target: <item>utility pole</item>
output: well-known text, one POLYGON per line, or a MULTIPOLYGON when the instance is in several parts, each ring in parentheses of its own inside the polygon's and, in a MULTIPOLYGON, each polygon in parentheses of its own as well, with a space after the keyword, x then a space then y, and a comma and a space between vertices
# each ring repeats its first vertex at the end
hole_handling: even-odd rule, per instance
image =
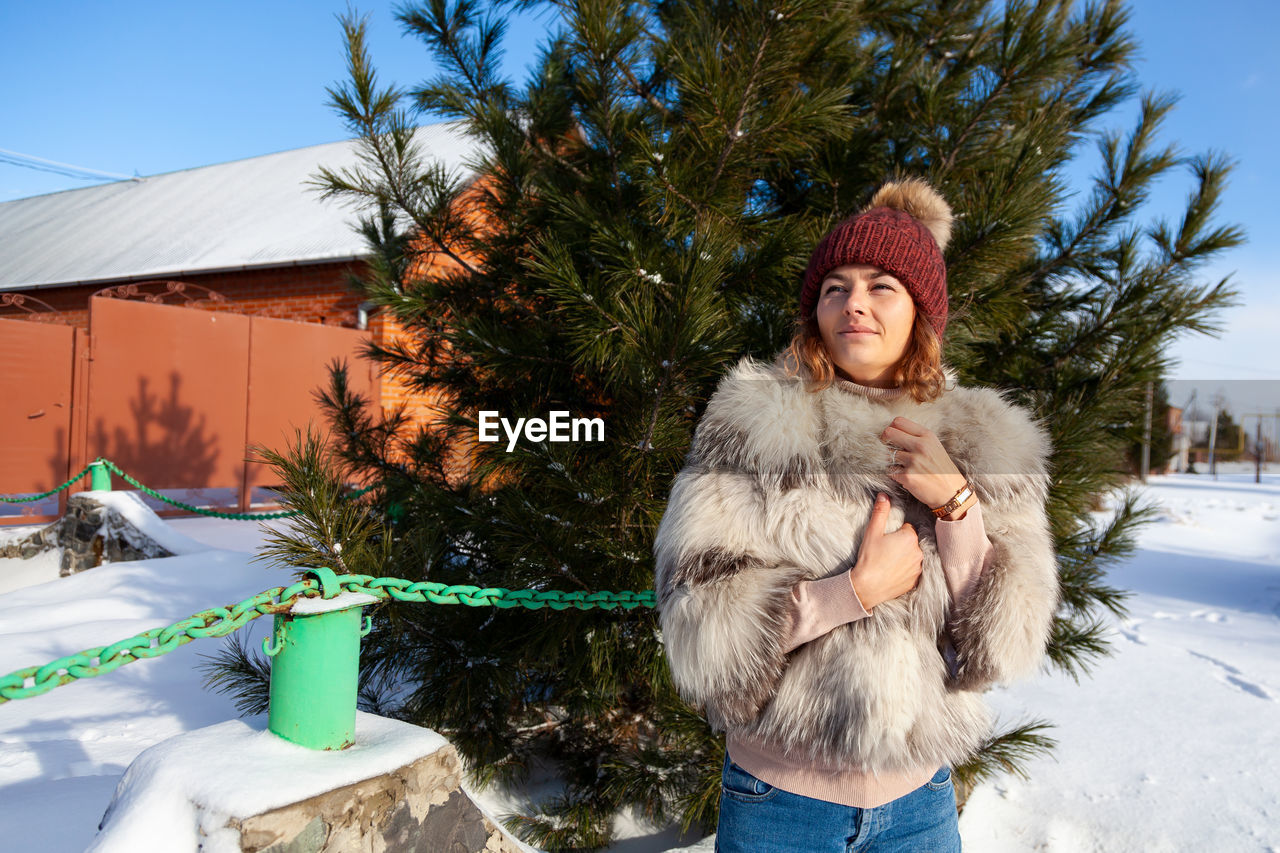
POLYGON ((1210 424, 1210 429, 1208 459, 1211 474, 1215 480, 1217 479, 1215 457, 1215 449, 1219 408, 1219 403, 1217 398, 1215 398, 1213 412, 1210 424))
POLYGON ((1262 420, 1263 416, 1259 413, 1256 430, 1255 447, 1255 483, 1260 484, 1260 479, 1263 449, 1262 446, 1262 420))
MULTIPOLYGON (((1180 472, 1192 470, 1194 465, 1194 455, 1191 449, 1194 445, 1195 435, 1191 430, 1191 424, 1196 422, 1193 419, 1193 413, 1199 415, 1195 407, 1197 396, 1197 391, 1193 388, 1189 397, 1183 407, 1183 432, 1185 439, 1184 445, 1186 457, 1186 468, 1180 468, 1180 472)), ((1280 418, 1280 409, 1277 409, 1277 417, 1280 418)), ((1182 461, 1180 453, 1180 462, 1182 461)))
POLYGON ((1149 381, 1146 385, 1146 403, 1140 474, 1142 482, 1146 483, 1148 479, 1150 463, 1150 450, 1152 430, 1153 398, 1153 382, 1149 381))
POLYGON ((1261 483, 1261 472, 1264 456, 1267 452, 1267 448, 1263 442, 1263 435, 1262 431, 1263 419, 1270 417, 1280 419, 1280 410, 1274 414, 1270 415, 1265 413, 1249 414, 1243 417, 1256 417, 1258 421, 1256 429, 1255 448, 1255 483, 1261 483))

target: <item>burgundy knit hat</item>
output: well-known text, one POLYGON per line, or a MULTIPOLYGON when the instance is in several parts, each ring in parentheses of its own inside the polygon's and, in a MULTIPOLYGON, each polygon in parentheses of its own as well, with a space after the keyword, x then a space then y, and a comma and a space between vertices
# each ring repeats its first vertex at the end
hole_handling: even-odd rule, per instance
POLYGON ((804 277, 800 298, 801 318, 811 317, 817 304, 821 282, 830 271, 845 264, 862 263, 873 265, 889 273, 902 282, 914 300, 916 307, 930 322, 940 338, 945 330, 948 308, 946 273, 943 251, 950 237, 952 214, 947 202, 925 181, 912 178, 883 185, 865 210, 840 222, 820 241, 812 254, 804 277))

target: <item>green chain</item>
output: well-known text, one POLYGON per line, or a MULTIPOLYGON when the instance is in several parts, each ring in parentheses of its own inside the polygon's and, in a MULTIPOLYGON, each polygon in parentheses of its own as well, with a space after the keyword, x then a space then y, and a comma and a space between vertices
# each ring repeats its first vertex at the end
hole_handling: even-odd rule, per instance
POLYGON ((211 608, 162 628, 153 629, 107 646, 92 648, 42 665, 20 669, 0 678, 0 704, 15 699, 36 696, 77 679, 97 676, 139 659, 158 657, 200 637, 224 636, 262 615, 286 611, 304 591, 319 591, 319 582, 312 578, 286 587, 275 587, 227 608, 211 608))
POLYGON ((4 496, 0 496, 0 502, 13 503, 19 503, 34 502, 51 496, 64 489, 68 488, 76 482, 88 474, 91 469, 87 465, 81 472, 71 479, 59 486, 49 491, 34 496, 13 498, 4 496))
MULTIPOLYGON (((101 457, 95 462, 101 462, 114 473, 141 491, 163 502, 196 514, 232 520, 261 520, 276 519, 296 516, 299 511, 295 510, 270 513, 227 513, 197 507, 168 497, 146 486, 126 473, 110 460, 101 457)), ((90 472, 90 466, 86 466, 81 472, 72 479, 52 490, 36 496, 20 498, 12 498, 0 496, 0 501, 15 503, 36 501, 52 495, 70 486, 90 472)), ((344 500, 354 499, 364 495, 373 489, 375 485, 371 485, 343 496, 344 500)))
POLYGON ((448 585, 432 582, 413 582, 405 579, 376 577, 364 575, 345 575, 339 577, 342 590, 405 602, 444 604, 463 604, 474 607, 493 606, 505 609, 520 606, 534 611, 548 607, 558 611, 573 608, 581 610, 599 609, 611 610, 618 606, 628 611, 639 606, 652 608, 656 605, 655 592, 648 590, 637 593, 629 591, 612 592, 602 591, 594 593, 526 590, 513 591, 502 588, 483 588, 465 585, 448 585))
MULTIPOLYGON (((0 678, 0 704, 16 699, 29 698, 81 678, 94 677, 140 659, 158 657, 198 638, 226 636, 259 616, 289 611, 296 599, 321 595, 321 582, 311 577, 287 587, 276 587, 226 608, 222 607, 205 610, 163 628, 156 628, 107 646, 93 648, 40 665, 22 668, 0 678)), ((529 609, 577 610, 653 607, 657 604, 653 590, 592 593, 485 588, 361 575, 339 575, 338 591, 368 594, 382 600, 507 608, 520 606, 529 609)))
POLYGON ((161 501, 190 512, 212 517, 234 520, 264 520, 291 517, 298 514, 297 510, 255 514, 228 513, 200 508, 168 497, 146 486, 123 471, 114 463, 109 460, 100 460, 114 473, 139 490, 161 501))

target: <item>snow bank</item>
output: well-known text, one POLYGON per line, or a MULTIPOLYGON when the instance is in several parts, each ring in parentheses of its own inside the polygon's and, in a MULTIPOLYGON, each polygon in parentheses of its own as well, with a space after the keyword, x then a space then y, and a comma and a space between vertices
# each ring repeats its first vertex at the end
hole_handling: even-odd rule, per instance
POLYGON ((209 546, 181 534, 169 526, 144 503, 136 492, 112 491, 88 491, 81 493, 117 512, 141 532, 174 555, 185 555, 210 550, 209 546))
MULTIPOLYGON (((172 554, 185 555, 208 551, 219 546, 183 535, 176 526, 163 521, 142 501, 139 493, 116 491, 87 491, 82 494, 113 511, 144 535, 172 554)), ((64 548, 53 548, 28 559, 14 558, 0 558, 0 594, 56 580, 60 577, 64 548)), ((0 528, 0 544, 17 541, 49 525, 39 525, 16 528, 0 528)), ((223 522, 240 525, 240 532, 250 534, 255 541, 262 538, 252 522, 223 522)), ((100 529, 99 534, 105 534, 105 529, 100 529)))
POLYGON ((0 595, 15 590, 48 582, 59 578, 61 569, 61 554, 57 549, 50 549, 28 559, 16 558, 0 558, 0 595))
POLYGON ((1030 762, 1028 781, 1007 776, 979 786, 971 796, 959 825, 966 846, 989 853, 1105 851, 1280 851, 1280 631, 1280 477, 1269 475, 1255 485, 1251 469, 1232 473, 1228 467, 1217 481, 1197 474, 1153 477, 1144 491, 1162 507, 1161 519, 1141 529, 1137 554, 1110 570, 1105 583, 1131 592, 1126 619, 1107 618, 1114 655, 1098 660, 1078 682, 1058 672, 990 692, 988 698, 1003 724, 1034 718, 1049 720, 1058 745, 1051 756, 1030 762))

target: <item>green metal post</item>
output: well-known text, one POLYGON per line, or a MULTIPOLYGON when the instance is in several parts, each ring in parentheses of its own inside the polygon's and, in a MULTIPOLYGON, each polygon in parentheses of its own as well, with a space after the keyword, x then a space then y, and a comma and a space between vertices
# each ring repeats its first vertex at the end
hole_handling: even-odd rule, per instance
MULTIPOLYGON (((359 650, 362 623, 360 602, 343 608, 319 613, 290 613, 275 615, 274 649, 266 649, 272 658, 269 694, 269 731, 284 739, 312 749, 335 750, 351 745, 354 738, 359 650)), ((313 570, 320 577, 326 598, 334 597, 328 579, 337 580, 329 569, 313 570)))
POLYGON ((103 460, 97 460, 89 464, 91 481, 90 486, 91 490, 98 491, 111 491, 112 487, 110 472, 103 460))

